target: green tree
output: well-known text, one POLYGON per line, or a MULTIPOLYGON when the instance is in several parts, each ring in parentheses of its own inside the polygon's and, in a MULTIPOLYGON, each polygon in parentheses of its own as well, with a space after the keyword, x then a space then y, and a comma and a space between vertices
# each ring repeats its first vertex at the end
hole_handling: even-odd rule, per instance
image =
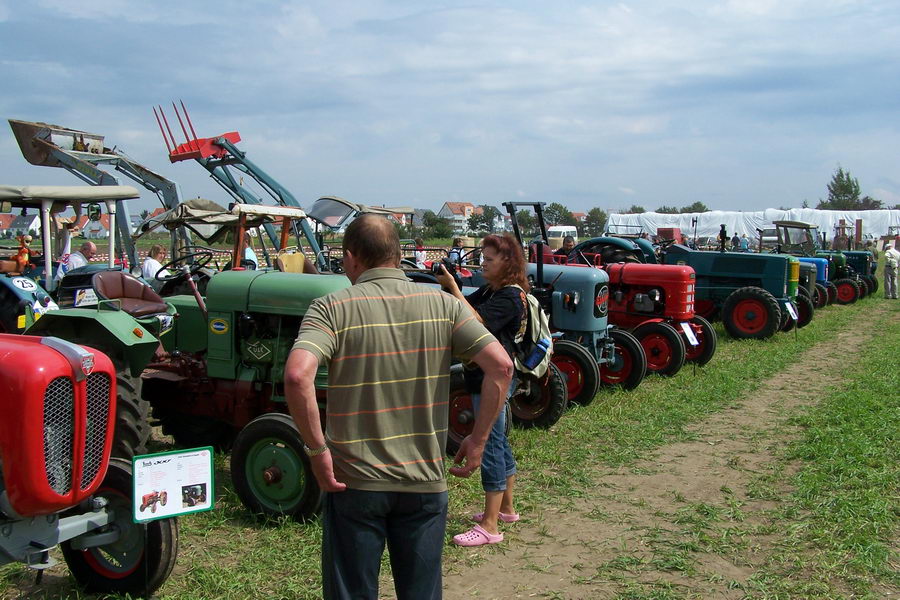
POLYGON ((553 202, 543 210, 546 222, 549 225, 576 225, 577 221, 571 212, 563 204, 553 202))
POLYGON ((495 228, 495 219, 500 216, 500 212, 496 207, 488 205, 480 205, 481 210, 479 215, 476 211, 468 218, 468 227, 470 231, 477 232, 484 232, 493 233, 495 228))
POLYGON ((869 196, 860 198, 860 186, 858 180, 851 176, 850 172, 838 167, 833 176, 831 182, 827 185, 828 199, 819 201, 816 209, 839 210, 870 210, 883 208, 883 203, 869 196))
POLYGON ((710 210, 703 202, 697 201, 680 209, 679 213, 694 213, 707 212, 710 210))
POLYGON ((142 221, 145 221, 150 215, 150 211, 146 209, 145 209, 140 213, 140 217, 142 221))
POLYGON ((536 217, 532 211, 522 209, 516 212, 516 219, 523 239, 529 239, 535 236, 537 233, 538 226, 536 217))
POLYGON ((449 220, 438 216, 432 210, 426 210, 422 217, 424 236, 430 238, 445 238, 452 237, 454 232, 451 224, 449 220))
POLYGON ((679 214, 679 209, 673 206, 668 206, 664 205, 657 208, 655 212, 663 214, 679 214))
POLYGON ((599 208, 596 207, 589 210, 586 216, 584 227, 584 235, 588 237, 597 237, 602 235, 605 229, 608 220, 608 216, 606 212, 599 208))
POLYGON ((637 205, 632 205, 631 207, 623 211, 623 214, 639 214, 647 212, 644 207, 637 205))

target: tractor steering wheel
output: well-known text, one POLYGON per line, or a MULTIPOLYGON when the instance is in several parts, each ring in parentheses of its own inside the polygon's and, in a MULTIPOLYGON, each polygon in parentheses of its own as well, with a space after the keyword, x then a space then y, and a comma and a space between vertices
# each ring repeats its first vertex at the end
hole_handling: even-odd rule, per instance
POLYGON ((194 262, 189 264, 189 275, 192 276, 209 263, 213 257, 213 253, 207 250, 203 250, 184 254, 168 262, 162 266, 155 276, 156 280, 163 282, 173 281, 184 276, 183 270, 180 268, 184 265, 187 265, 190 259, 195 259, 194 262), (165 270, 170 271, 169 275, 160 275, 165 270))

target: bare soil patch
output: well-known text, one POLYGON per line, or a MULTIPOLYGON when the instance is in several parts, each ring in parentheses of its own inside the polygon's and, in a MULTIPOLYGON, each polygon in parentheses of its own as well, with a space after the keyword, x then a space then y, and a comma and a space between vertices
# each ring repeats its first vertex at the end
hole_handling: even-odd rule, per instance
MULTIPOLYGON (((480 598, 611 598, 629 587, 672 589, 688 597, 736 599, 746 596, 740 587, 771 556, 778 528, 769 514, 787 492, 792 466, 778 474, 776 488, 760 488, 760 477, 774 467, 776 450, 795 434, 784 419, 803 406, 813 404, 841 380, 832 375, 841 372, 850 356, 876 336, 879 318, 861 319, 825 343, 810 348, 799 360, 734 402, 733 406, 688 429, 694 439, 663 446, 651 457, 621 468, 598 468, 594 494, 563 507, 547 507, 542 514, 523 515, 525 520, 505 528, 507 542, 497 547, 484 547, 467 552, 464 565, 451 560, 444 581, 444 594, 447 599, 480 598), (718 539, 706 539, 706 525, 715 522, 718 539)), ((876 303, 871 312, 880 312, 876 303)))

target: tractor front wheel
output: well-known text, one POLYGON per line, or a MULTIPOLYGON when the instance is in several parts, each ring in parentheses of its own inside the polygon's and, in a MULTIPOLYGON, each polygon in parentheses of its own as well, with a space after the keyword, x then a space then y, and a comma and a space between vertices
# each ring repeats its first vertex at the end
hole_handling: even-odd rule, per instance
POLYGON ((600 364, 601 382, 605 385, 621 385, 623 389, 630 390, 638 386, 646 374, 647 368, 647 358, 639 341, 631 334, 622 330, 615 329, 610 332, 614 347, 613 355, 608 357, 606 362, 600 364))
POLYGON ((815 287, 815 293, 813 299, 814 305, 816 309, 820 309, 825 307, 828 303, 828 291, 825 285, 816 282, 815 287))
POLYGON ((837 288, 834 282, 829 281, 824 285, 826 286, 828 301, 826 302, 830 305, 835 303, 837 299, 837 288))
POLYGON ((279 413, 268 413, 258 417, 245 426, 236 437, 231 457, 231 477, 236 492, 244 505, 253 513, 274 517, 286 515, 300 521, 313 517, 321 506, 322 494, 315 479, 309 460, 303 449, 303 441, 290 416, 279 413))
POLYGON ((860 297, 860 290, 858 285, 854 280, 847 278, 836 280, 834 283, 836 287, 836 303, 843 305, 854 304, 860 297))
POLYGON ((649 373, 653 373, 663 376, 674 376, 681 368, 685 362, 686 349, 680 334, 670 324, 659 322, 653 322, 641 325, 634 329, 632 333, 638 340, 643 348, 647 361, 647 369, 649 373))
POLYGON ((876 293, 879 289, 879 285, 877 277, 874 275, 868 275, 867 277, 870 282, 871 282, 872 286, 872 294, 876 293))
POLYGON ((599 390, 600 382, 600 373, 598 364, 589 351, 582 345, 569 340, 556 340, 553 344, 553 354, 551 360, 565 378, 569 402, 585 406, 591 403, 599 390))
MULTIPOLYGON (((449 456, 455 456, 464 438, 472 432, 476 416, 471 395, 466 389, 462 364, 451 365, 450 376, 450 382, 448 432, 446 447, 446 451, 449 456)), ((506 412, 505 427, 505 434, 509 434, 511 423, 511 415, 508 401, 503 408, 506 412)))
POLYGON ((133 476, 131 463, 116 457, 109 460, 107 474, 96 495, 107 500, 107 507, 115 516, 114 522, 106 527, 110 532, 118 531, 117 539, 104 545, 81 550, 74 548, 73 543, 78 537, 61 544, 62 553, 74 578, 87 592, 103 594, 115 593, 148 598, 167 580, 175 564, 178 550, 178 524, 176 519, 164 519, 141 523, 134 523, 132 517, 133 476))
POLYGON ((709 321, 696 314, 691 323, 698 326, 700 330, 698 334, 696 327, 694 330, 699 345, 694 346, 689 343, 685 343, 686 353, 686 360, 694 363, 698 366, 702 366, 708 363, 715 353, 717 346, 717 335, 715 330, 709 321))
POLYGON ((129 460, 137 455, 146 453, 147 449, 146 444, 150 437, 152 430, 149 420, 150 412, 150 403, 141 398, 142 382, 140 377, 132 376, 125 368, 117 373, 116 421, 112 449, 112 456, 117 456, 129 460))
POLYGON ((511 397, 509 403, 513 422, 523 428, 539 427, 545 429, 549 428, 559 420, 565 411, 568 404, 568 394, 564 376, 551 361, 546 375, 539 379, 531 377, 525 377, 511 397))
POLYGON ((743 339, 763 339, 771 337, 778 331, 781 323, 781 311, 775 298, 766 290, 752 286, 748 286, 735 291, 726 298, 722 311, 722 316, 726 331, 734 338, 743 339))
POLYGON ((809 296, 798 295, 795 302, 798 315, 797 327, 802 328, 810 323, 814 315, 815 309, 813 301, 809 296))

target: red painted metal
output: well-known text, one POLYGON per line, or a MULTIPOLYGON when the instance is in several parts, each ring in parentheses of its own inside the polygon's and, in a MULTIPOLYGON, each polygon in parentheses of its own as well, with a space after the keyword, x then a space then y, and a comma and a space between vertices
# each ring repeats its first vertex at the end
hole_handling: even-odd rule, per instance
POLYGON ((111 384, 102 462, 94 480, 83 487, 81 482, 84 460, 83 452, 87 428, 87 400, 86 379, 76 381, 75 367, 60 353, 41 343, 41 337, 0 334, 0 443, 0 461, 3 465, 4 485, 12 508, 23 517, 51 514, 76 505, 96 492, 106 472, 112 442, 115 418, 116 371, 109 358, 99 351, 84 347, 95 356, 92 373, 104 372, 109 375, 111 384), (48 482, 44 448, 44 398, 48 384, 58 377, 67 377, 73 382, 73 436, 70 492, 61 494, 53 490, 48 482))

